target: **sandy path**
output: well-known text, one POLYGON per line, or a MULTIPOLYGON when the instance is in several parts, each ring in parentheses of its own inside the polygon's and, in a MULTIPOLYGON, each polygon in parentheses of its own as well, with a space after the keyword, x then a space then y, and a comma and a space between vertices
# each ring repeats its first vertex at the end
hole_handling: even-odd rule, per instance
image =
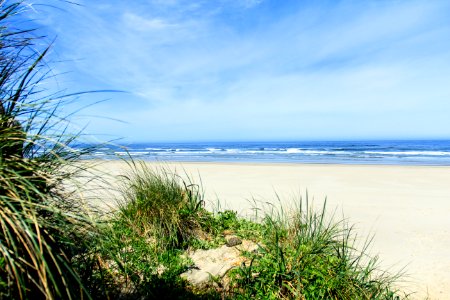
MULTIPOLYGON (((272 164, 174 163, 169 166, 188 173, 197 181, 200 173, 207 199, 214 205, 219 198, 222 206, 246 214, 252 206, 252 198, 267 201, 274 201, 276 191, 284 204, 290 203, 308 190, 310 198, 314 198, 314 206, 319 208, 326 196, 329 210, 335 210, 338 217, 342 214, 349 219, 350 223, 355 224, 358 234, 364 237, 371 233, 375 234, 372 251, 379 254, 383 267, 397 270, 404 266, 410 276, 408 285, 414 286, 418 293, 414 298, 423 299, 427 294, 432 299, 450 299, 450 167, 406 166, 338 165, 272 164)), ((98 168, 108 174, 121 174, 125 166, 124 162, 106 162, 98 168)))

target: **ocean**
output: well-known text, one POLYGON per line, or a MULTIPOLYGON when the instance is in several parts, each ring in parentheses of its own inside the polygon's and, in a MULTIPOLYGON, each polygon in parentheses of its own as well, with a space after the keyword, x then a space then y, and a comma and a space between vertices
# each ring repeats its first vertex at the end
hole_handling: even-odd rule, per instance
POLYGON ((137 159, 152 161, 203 162, 222 162, 297 163, 349 164, 423 165, 450 165, 450 140, 396 140, 388 141, 320 141, 286 142, 231 142, 167 143, 124 143, 120 145, 101 145, 92 153, 84 158, 89 159, 119 159, 129 157, 137 159))

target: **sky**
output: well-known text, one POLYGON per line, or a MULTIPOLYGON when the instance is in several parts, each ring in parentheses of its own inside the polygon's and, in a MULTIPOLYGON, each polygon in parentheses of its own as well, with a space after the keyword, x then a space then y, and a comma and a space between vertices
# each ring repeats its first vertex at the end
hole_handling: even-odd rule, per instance
POLYGON ((71 110, 84 107, 73 122, 100 139, 122 138, 126 141, 144 142, 215 141, 422 139, 450 139, 450 1, 379 0, 375 1, 206 0, 77 0, 78 6, 55 1, 55 7, 41 6, 34 2, 29 15, 54 45, 48 58, 57 77, 56 87, 71 92, 97 90, 116 90, 122 92, 108 92, 83 95, 64 109, 71 110))

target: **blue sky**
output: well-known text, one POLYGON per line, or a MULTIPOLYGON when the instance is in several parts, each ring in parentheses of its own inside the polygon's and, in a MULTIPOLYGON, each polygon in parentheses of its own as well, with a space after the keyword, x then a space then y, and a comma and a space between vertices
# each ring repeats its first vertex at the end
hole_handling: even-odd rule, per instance
POLYGON ((87 132, 106 138, 121 137, 129 141, 306 140, 450 138, 450 1, 336 1, 224 0, 185 1, 181 0, 78 0, 79 6, 57 4, 61 9, 38 7, 31 15, 50 39, 56 36, 55 45, 49 59, 54 62, 55 73, 59 73, 58 86, 73 91, 113 89, 127 92, 85 95, 67 109, 106 99, 106 101, 85 109, 75 121, 79 125, 88 123, 87 132))

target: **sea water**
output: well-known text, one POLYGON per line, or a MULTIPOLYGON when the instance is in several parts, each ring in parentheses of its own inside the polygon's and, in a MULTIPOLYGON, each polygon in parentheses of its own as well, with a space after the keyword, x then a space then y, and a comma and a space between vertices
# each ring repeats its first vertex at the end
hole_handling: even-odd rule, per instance
POLYGON ((105 145, 97 147, 94 152, 85 157, 89 159, 117 159, 131 157, 142 160, 155 161, 211 162, 240 162, 291 163, 316 163, 339 164, 385 164, 408 165, 450 165, 450 140, 421 140, 417 141, 407 140, 389 141, 320 141, 278 142, 217 142, 161 143, 128 143, 105 145))

